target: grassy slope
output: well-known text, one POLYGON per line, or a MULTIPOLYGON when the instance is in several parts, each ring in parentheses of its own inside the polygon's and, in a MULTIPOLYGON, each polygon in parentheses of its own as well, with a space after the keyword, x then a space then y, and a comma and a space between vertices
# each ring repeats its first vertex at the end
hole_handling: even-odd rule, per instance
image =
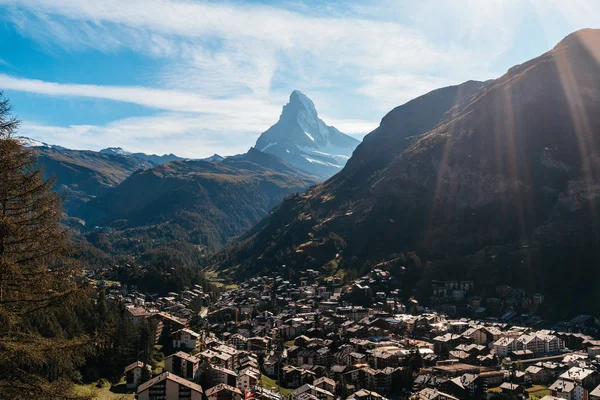
POLYGON ((135 394, 124 387, 126 383, 122 382, 117 385, 111 386, 108 384, 101 388, 96 388, 96 383, 77 385, 75 385, 74 394, 80 396, 89 396, 95 399, 104 400, 131 400, 135 398, 135 394))
MULTIPOLYGON (((277 391, 277 381, 272 379, 267 376, 263 374, 262 374, 261 378, 263 387, 267 389, 277 391)), ((280 391, 284 397, 285 398, 289 398, 290 393, 294 390, 293 389, 289 389, 281 387, 280 386, 280 391)))

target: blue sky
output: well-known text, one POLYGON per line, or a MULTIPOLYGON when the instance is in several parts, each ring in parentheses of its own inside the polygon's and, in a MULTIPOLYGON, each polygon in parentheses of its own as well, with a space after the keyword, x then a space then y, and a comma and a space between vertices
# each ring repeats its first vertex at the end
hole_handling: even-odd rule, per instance
POLYGON ((159 154, 172 152, 187 157, 202 157, 218 153, 227 155, 243 152, 252 146, 260 133, 276 122, 291 90, 300 89, 314 101, 322 118, 342 131, 360 137, 376 127, 383 116, 394 107, 431 90, 471 79, 484 80, 501 76, 508 68, 547 51, 566 35, 582 27, 600 28, 600 9, 595 0, 540 0, 298 1, 278 1, 102 0, 0 0, 0 87, 10 99, 23 123, 20 134, 65 147, 96 149, 111 146, 159 154))

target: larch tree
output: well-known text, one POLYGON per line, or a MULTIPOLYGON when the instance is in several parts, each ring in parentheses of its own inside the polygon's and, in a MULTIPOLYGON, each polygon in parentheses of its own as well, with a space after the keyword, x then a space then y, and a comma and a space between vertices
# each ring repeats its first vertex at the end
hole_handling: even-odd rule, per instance
POLYGON ((81 296, 83 289, 81 272, 71 260, 67 243, 68 233, 61 224, 62 213, 60 197, 52 190, 54 181, 44 179, 42 169, 37 166, 35 154, 14 137, 19 121, 11 115, 11 106, 0 91, 0 399, 75 399, 70 378, 84 361, 89 347, 87 338, 45 337, 35 329, 35 319, 68 309, 81 296))

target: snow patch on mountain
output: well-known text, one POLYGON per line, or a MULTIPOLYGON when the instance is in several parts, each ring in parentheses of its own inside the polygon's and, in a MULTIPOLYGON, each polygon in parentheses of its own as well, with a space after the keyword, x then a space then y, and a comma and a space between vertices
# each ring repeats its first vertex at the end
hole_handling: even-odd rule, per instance
POLYGON ((305 159, 311 163, 315 163, 319 164, 324 165, 335 168, 340 169, 343 167, 336 164, 331 163, 315 159, 307 157, 304 157, 305 159))
POLYGON ((270 143, 260 150, 263 152, 264 152, 271 147, 278 144, 276 143, 278 142, 274 142, 270 143))
POLYGON ((27 137, 21 136, 15 137, 16 141, 17 140, 23 145, 27 147, 41 147, 52 148, 53 146, 41 141, 27 137))
POLYGON ((108 148, 107 148, 100 150, 100 153, 109 154, 113 154, 125 156, 126 155, 131 155, 131 153, 119 147, 110 147, 108 148))

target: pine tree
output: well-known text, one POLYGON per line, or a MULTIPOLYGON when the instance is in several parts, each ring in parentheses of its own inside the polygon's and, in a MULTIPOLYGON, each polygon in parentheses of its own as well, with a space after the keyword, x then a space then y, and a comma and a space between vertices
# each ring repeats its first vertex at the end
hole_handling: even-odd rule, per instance
MULTIPOLYGON (((78 298, 81 289, 78 283, 80 275, 68 256, 67 233, 60 224, 62 215, 60 198, 52 190, 53 180, 44 180, 42 170, 37 167, 33 151, 26 148, 12 136, 18 127, 19 121, 10 115, 11 107, 0 91, 0 399, 49 399, 72 398, 72 385, 69 379, 83 362, 89 345, 86 339, 67 339, 44 336, 34 328, 40 317, 68 307, 78 298)), ((55 334, 56 328, 47 323, 49 335, 55 334)))

